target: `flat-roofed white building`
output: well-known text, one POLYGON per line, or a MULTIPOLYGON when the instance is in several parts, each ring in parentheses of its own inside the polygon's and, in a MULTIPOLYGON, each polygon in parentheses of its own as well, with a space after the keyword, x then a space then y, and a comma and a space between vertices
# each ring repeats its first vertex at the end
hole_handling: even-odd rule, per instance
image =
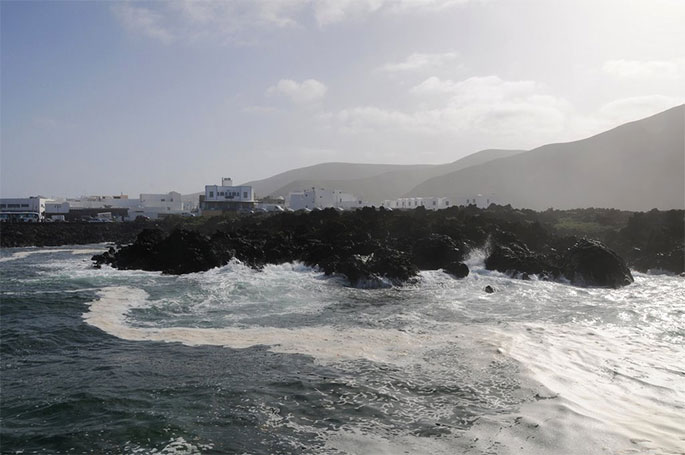
POLYGON ((320 209, 332 207, 347 209, 361 208, 367 204, 353 195, 339 190, 331 190, 313 187, 312 188, 297 192, 290 192, 288 199, 288 207, 293 210, 312 209, 318 208, 320 209))
POLYGON ((402 198, 391 200, 384 200, 380 206, 393 209, 414 209, 419 207, 423 207, 428 210, 438 210, 448 208, 453 206, 451 198, 443 197, 413 197, 409 198, 402 198))
POLYGON ((50 199, 39 196, 23 198, 0 198, 0 213, 8 215, 1 218, 6 219, 15 218, 19 220, 19 218, 8 216, 12 214, 16 215, 23 214, 27 214, 24 218, 27 220, 31 219, 31 221, 43 221, 45 214, 46 204, 50 199), (34 214, 37 216, 30 215, 30 218, 28 214, 34 214))
POLYGON ((255 205, 254 189, 250 186, 233 186, 232 178, 222 178, 221 185, 206 185, 204 194, 200 201, 200 207, 203 212, 213 212, 251 210, 255 205))

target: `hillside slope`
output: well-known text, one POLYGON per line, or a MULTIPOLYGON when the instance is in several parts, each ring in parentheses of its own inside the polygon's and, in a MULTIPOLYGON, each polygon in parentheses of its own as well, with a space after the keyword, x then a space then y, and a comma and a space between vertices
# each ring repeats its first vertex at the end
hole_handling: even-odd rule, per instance
POLYGON ((600 207, 642 211, 654 208, 665 209, 685 209, 685 104, 647 118, 622 125, 613 129, 580 141, 546 145, 533 150, 450 173, 427 180, 406 193, 406 196, 440 196, 461 197, 480 193, 490 195, 500 203, 540 210, 551 207, 562 209, 585 207, 600 207))
POLYGON ((480 151, 453 162, 439 165, 420 165, 408 166, 360 178, 346 179, 339 176, 330 179, 318 178, 309 178, 294 180, 272 192, 272 196, 286 196, 291 192, 313 187, 319 187, 342 190, 354 194, 365 201, 378 202, 386 199, 397 198, 425 180, 454 171, 493 160, 523 152, 519 150, 501 150, 493 149, 480 151))

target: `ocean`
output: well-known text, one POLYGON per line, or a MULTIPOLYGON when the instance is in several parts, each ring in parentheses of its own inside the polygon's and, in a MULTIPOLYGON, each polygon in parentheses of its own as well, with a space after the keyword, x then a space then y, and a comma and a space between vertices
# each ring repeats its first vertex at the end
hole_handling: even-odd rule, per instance
POLYGON ((685 454, 685 278, 634 273, 635 283, 621 289, 587 289, 554 282, 515 279, 483 269, 483 252, 474 252, 467 262, 472 274, 459 281, 439 271, 425 271, 411 284, 370 289, 350 288, 342 279, 299 264, 270 265, 258 271, 237 262, 205 272, 179 276, 91 267, 90 256, 105 250, 105 245, 4 249, 0 253, 0 418, 0 449, 1 453, 109 454, 685 454), (496 291, 490 294, 483 291, 488 284, 496 291))

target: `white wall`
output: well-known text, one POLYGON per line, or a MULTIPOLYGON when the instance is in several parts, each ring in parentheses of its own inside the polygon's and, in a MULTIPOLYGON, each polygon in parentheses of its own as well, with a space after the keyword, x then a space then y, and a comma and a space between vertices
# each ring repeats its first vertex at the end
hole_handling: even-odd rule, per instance
POLYGON ((250 202, 254 202, 254 192, 252 186, 232 186, 208 185, 205 188, 205 201, 227 201, 250 202))
POLYGON ((183 206, 182 195, 179 193, 174 191, 164 194, 140 194, 139 200, 140 204, 143 208, 155 208, 162 212, 179 212, 183 211, 183 206))
POLYGON ((329 190, 322 188, 313 188, 302 191, 290 193, 288 199, 288 207, 294 210, 320 208, 336 207, 343 208, 358 208, 364 206, 365 202, 361 202, 355 196, 349 193, 345 193, 339 190, 329 190))

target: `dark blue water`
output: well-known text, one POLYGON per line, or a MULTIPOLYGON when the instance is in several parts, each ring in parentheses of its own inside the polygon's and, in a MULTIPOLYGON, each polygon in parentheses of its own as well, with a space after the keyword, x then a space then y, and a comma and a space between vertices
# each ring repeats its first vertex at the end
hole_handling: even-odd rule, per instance
MULTIPOLYGON (((458 284, 435 271, 425 275, 419 283, 404 289, 357 290, 312 270, 296 267, 252 271, 239 265, 186 277, 165 277, 154 273, 91 269, 92 246, 60 249, 18 249, 2 251, 0 308, 1 404, 0 450, 4 453, 276 454, 325 453, 508 453, 519 447, 495 441, 484 447, 473 441, 473 430, 494 419, 514 423, 522 406, 537 404, 543 386, 533 386, 521 363, 526 351, 502 355, 507 338, 492 340, 499 333, 524 333, 520 319, 537 318, 537 323, 598 328, 596 320, 611 321, 611 326, 627 327, 656 314, 630 314, 631 299, 650 298, 660 287, 638 286, 632 292, 588 291, 550 283, 524 283, 484 272, 458 284), (480 292, 486 282, 512 291, 493 298, 480 292), (107 301, 102 290, 116 290, 122 299, 107 301), (140 301, 126 290, 144 290, 147 297, 140 301), (624 302, 627 307, 605 306, 602 302, 624 302), (548 302, 559 293, 558 308, 548 302)), ((662 332, 678 335, 669 342, 681 344, 682 307, 677 307, 657 322, 672 321, 662 332)), ((573 453, 573 447, 541 448, 550 453, 573 453)), ((550 360, 558 358, 552 338, 548 336, 550 360)), ((672 449, 670 434, 662 443, 663 454, 672 449)), ((578 432, 575 420, 565 432, 578 432)), ((683 366, 671 365, 676 378, 683 366)), ((512 432, 522 439, 530 434, 512 432)))

